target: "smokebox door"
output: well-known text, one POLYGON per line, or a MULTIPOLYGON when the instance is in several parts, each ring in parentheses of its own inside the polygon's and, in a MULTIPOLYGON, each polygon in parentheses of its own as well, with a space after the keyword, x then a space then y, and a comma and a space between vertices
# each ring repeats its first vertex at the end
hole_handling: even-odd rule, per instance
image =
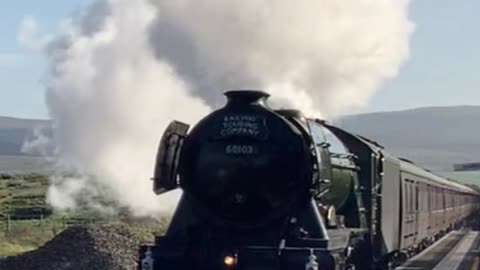
POLYGON ((154 183, 154 187, 153 189, 156 194, 160 194, 174 189, 178 187, 177 173, 180 153, 190 125, 177 121, 172 121, 167 127, 162 137, 158 148, 153 179, 154 183))

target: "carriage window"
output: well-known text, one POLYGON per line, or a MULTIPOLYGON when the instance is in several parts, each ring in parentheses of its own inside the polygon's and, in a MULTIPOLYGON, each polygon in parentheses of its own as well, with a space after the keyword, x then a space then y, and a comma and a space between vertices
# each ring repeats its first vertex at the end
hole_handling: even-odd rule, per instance
POLYGON ((405 188, 405 205, 406 213, 410 213, 410 190, 409 185, 406 179, 405 180, 404 184, 405 188))
POLYGON ((436 209, 439 210, 441 209, 441 195, 440 191, 441 192, 440 188, 437 187, 436 190, 436 209))
POLYGON ((419 184, 417 183, 415 183, 415 211, 419 212, 419 184))
POLYGON ((448 197, 446 199, 447 201, 447 207, 452 207, 453 205, 453 194, 449 189, 447 192, 446 190, 446 195, 444 195, 448 197))
POLYGON ((411 211, 412 213, 416 210, 415 206, 416 208, 416 186, 413 181, 410 180, 411 192, 411 211))
POLYGON ((432 210, 432 201, 431 186, 427 184, 426 189, 427 187, 427 193, 428 201, 427 210, 430 211, 432 210))
POLYGON ((437 210, 440 210, 442 207, 441 193, 441 189, 437 187, 436 192, 437 192, 436 194, 437 200, 436 198, 437 210))
POLYGON ((449 193, 451 197, 450 198, 450 207, 453 207, 456 203, 456 195, 455 193, 450 191, 449 193))
POLYGON ((447 191, 444 190, 443 193, 444 207, 447 208, 448 206, 448 199, 449 197, 447 191))
POLYGON ((442 189, 442 194, 443 208, 444 210, 446 207, 446 200, 445 191, 446 190, 442 189))
POLYGON ((437 200, 436 197, 436 187, 432 187, 432 210, 437 210, 436 201, 437 200))

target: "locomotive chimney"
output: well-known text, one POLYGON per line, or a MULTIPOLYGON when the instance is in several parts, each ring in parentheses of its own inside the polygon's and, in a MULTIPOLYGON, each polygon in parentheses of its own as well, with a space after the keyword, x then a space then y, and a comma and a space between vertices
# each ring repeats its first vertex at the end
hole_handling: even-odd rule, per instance
POLYGON ((233 91, 228 91, 224 93, 227 98, 227 107, 234 106, 241 106, 256 105, 265 106, 266 100, 270 95, 262 91, 254 90, 231 90, 233 91))

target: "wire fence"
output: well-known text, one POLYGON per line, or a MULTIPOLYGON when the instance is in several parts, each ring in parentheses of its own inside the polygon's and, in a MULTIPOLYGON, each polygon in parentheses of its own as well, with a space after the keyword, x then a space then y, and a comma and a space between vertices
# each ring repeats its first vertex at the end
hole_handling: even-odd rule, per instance
POLYGON ((110 219, 88 218, 64 217, 59 217, 51 218, 46 216, 42 214, 38 215, 34 215, 30 214, 26 215, 16 215, 8 214, 1 218, 0 219, 0 230, 1 230, 8 234, 14 231, 22 230, 34 227, 39 227, 40 229, 51 230, 55 234, 70 226, 75 225, 88 225, 102 223, 107 223, 115 220, 110 219))

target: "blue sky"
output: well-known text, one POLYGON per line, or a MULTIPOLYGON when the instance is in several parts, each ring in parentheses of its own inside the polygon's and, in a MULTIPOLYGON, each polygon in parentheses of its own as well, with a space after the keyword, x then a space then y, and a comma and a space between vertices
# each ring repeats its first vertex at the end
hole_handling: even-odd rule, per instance
POLYGON ((386 83, 372 99, 365 111, 375 111, 394 110, 425 106, 472 105, 480 105, 480 17, 478 13, 480 9, 480 1, 472 0, 453 1, 449 0, 413 0, 410 11, 410 15, 416 25, 415 31, 411 43, 411 55, 409 60, 402 68, 398 77, 386 83))
MULTIPOLYGON (((410 16, 417 26, 411 41, 411 56, 401 69, 398 77, 384 84, 362 112, 394 110, 426 106, 471 105, 480 105, 480 27, 480 17, 477 13, 480 9, 480 1, 474 0, 453 1, 449 0, 413 0, 410 9, 410 16)), ((32 16, 39 24, 39 33, 53 33, 58 31, 60 21, 89 4, 92 0, 46 0, 42 1, 32 0, 19 0, 2 3, 0 7, 0 71, 0 115, 39 118, 47 118, 47 111, 44 102, 44 88, 42 82, 46 75, 46 63, 40 53, 22 47, 17 41, 18 27, 25 16, 32 16)))
POLYGON ((0 6, 0 86, 0 115, 5 116, 10 116, 40 118, 47 118, 47 110, 44 101, 44 88, 43 84, 46 74, 46 61, 39 52, 31 51, 24 48, 17 43, 17 34, 19 26, 23 19, 27 16, 34 17, 39 24, 39 31, 42 33, 48 33, 58 31, 60 21, 77 12, 83 7, 89 4, 93 0, 74 0, 70 1, 60 0, 45 0, 41 1, 33 0, 19 0, 15 1, 4 1, 0 6))

